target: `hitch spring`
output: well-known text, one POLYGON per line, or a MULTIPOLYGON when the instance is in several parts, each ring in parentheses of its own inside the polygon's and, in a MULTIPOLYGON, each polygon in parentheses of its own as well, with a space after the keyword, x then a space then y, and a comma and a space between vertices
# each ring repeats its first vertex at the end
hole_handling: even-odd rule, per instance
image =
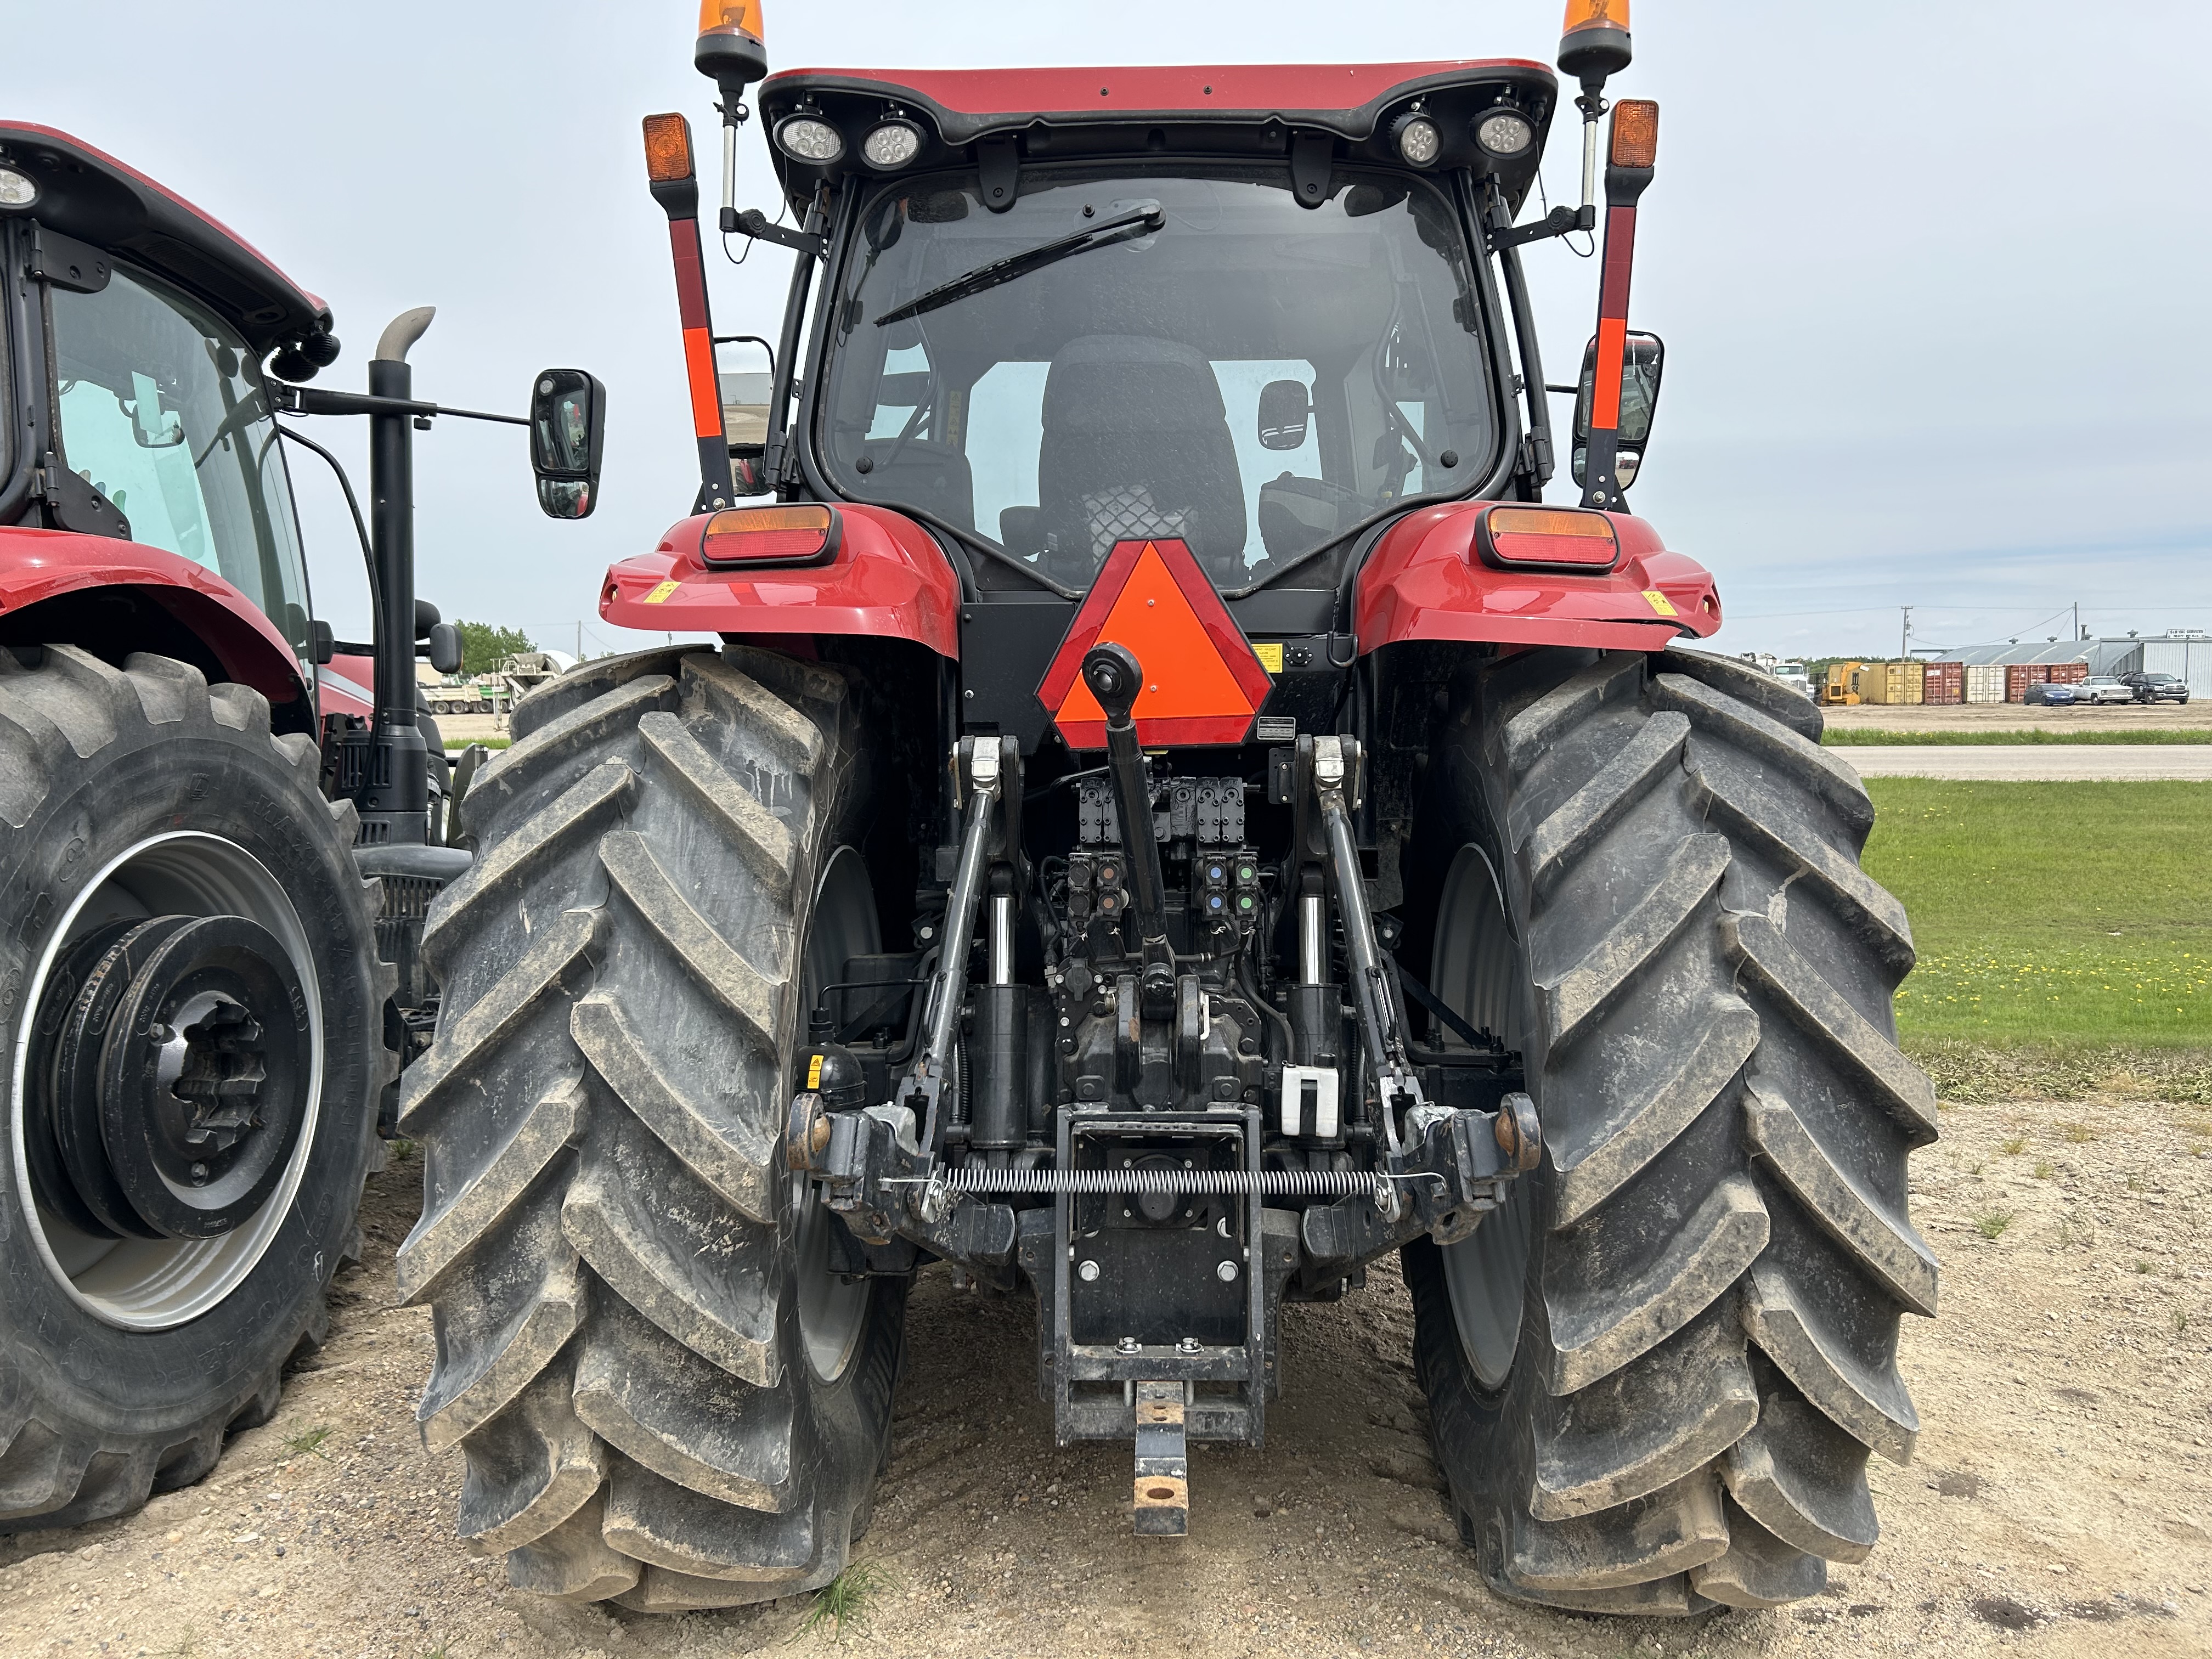
POLYGON ((953 1194, 981 1194, 1139 1195, 1148 1194, 1249 1196, 1255 1192, 1264 1196, 1338 1197, 1378 1193, 1394 1177, 1357 1170, 1262 1170, 1138 1169, 1060 1170, 966 1165, 941 1173, 942 1189, 953 1194))

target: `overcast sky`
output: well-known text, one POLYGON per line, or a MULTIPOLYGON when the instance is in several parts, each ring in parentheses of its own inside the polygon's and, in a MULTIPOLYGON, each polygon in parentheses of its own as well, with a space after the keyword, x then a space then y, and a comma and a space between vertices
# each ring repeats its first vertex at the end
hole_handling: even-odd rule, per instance
MULTIPOLYGON (((2073 603, 2093 633, 2212 626, 2212 427, 2203 384, 2209 101, 2191 93, 2212 42, 2205 7, 2167 0, 2106 9, 2050 0, 1860 0, 1825 7, 1644 1, 1636 9, 1638 62, 1608 91, 1662 101, 1658 179, 1644 199, 1632 322, 1662 334, 1669 354, 1656 434, 1632 505, 1720 577, 1729 648, 1811 654, 1894 649, 1907 604, 1917 646, 2066 634, 2073 603)), ((543 644, 603 649, 644 642, 595 616, 603 567, 653 546, 696 488, 664 217, 643 189, 639 118, 677 107, 712 134, 712 88, 690 68, 695 0, 494 6, 469 0, 235 0, 222 7, 0 3, 13 39, 37 40, 35 72, 9 76, 9 112, 61 126, 149 173, 222 219, 333 306, 347 353, 320 384, 356 387, 381 324, 408 306, 436 304, 439 319, 416 352, 417 394, 457 404, 519 410, 538 367, 587 366, 610 386, 607 464, 599 514, 574 526, 538 515, 519 431, 446 422, 416 443, 421 591, 454 615, 527 627, 543 644)), ((1116 6, 767 0, 771 64, 940 66, 1534 57, 1556 50, 1558 0, 1346 6, 1338 0, 1127 0, 1116 6)), ((347 635, 366 629, 366 587, 339 498, 318 465, 294 462, 321 611, 347 635)), ((1552 242, 1530 252, 1551 379, 1569 379, 1595 309, 1595 267, 1552 242)), ((791 256, 769 250, 740 271, 714 259, 717 331, 773 333, 791 256)), ((1573 198, 1577 166, 1571 122, 1560 125, 1546 168, 1552 201, 1573 198)), ((758 127, 744 137, 741 198, 775 206, 758 127)), ((320 422, 319 432, 366 478, 358 423, 320 422)))

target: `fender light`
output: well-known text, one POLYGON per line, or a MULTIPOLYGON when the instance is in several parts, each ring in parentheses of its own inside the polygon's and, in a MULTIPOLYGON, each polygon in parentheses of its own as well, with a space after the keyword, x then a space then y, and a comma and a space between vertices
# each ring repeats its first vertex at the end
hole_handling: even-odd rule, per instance
POLYGON ((1620 550, 1615 527, 1604 514, 1576 508, 1501 505, 1486 509, 1478 520, 1474 544, 1484 562, 1496 568, 1562 569, 1589 573, 1608 572, 1619 562, 1620 550))
POLYGON ((842 541, 842 518, 835 508, 819 503, 725 510, 711 516, 702 532, 700 558, 710 569, 771 565, 798 566, 825 563, 835 557, 842 541))

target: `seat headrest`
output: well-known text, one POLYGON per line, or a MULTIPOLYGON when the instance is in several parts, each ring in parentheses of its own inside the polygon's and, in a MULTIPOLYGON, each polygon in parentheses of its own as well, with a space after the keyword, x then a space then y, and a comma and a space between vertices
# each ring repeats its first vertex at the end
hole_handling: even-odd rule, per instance
POLYGON ((1201 351, 1181 343, 1142 337, 1098 335, 1074 338, 1055 354, 1048 372, 1042 420, 1046 431, 1073 434, 1144 432, 1223 432, 1226 410, 1212 365, 1201 351))

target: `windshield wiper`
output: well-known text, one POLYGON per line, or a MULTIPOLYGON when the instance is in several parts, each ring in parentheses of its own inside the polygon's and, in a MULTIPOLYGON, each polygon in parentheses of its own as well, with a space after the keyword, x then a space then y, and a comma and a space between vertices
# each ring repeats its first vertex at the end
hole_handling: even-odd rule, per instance
POLYGON ((873 319, 878 327, 908 319, 1016 279, 1044 266, 1091 250, 1157 232, 1164 228, 1164 211, 1156 205, 1104 221, 1095 226, 975 268, 873 319))

